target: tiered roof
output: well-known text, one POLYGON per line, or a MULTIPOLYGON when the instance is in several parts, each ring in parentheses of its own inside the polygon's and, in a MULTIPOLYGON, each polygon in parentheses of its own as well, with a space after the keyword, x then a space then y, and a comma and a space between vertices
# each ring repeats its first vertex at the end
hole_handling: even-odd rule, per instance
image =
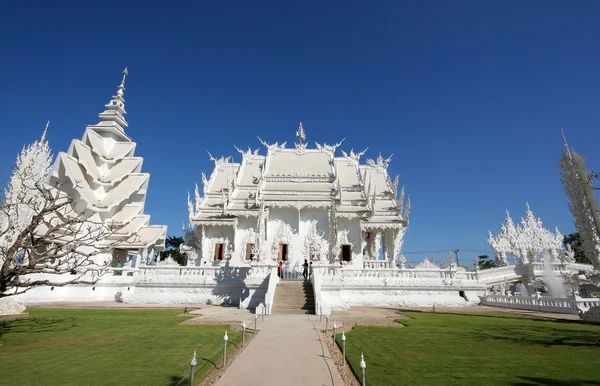
POLYGON ((141 172, 143 158, 133 156, 136 145, 124 131, 128 124, 125 118, 124 84, 127 73, 125 68, 117 93, 106 106, 106 111, 99 114, 100 122, 95 125, 88 125, 81 140, 74 138, 68 150, 59 154, 53 168, 50 182, 57 185, 68 195, 76 197, 75 207, 77 212, 94 220, 113 225, 118 231, 110 235, 103 243, 124 249, 151 248, 158 250, 164 249, 167 227, 160 225, 149 225, 150 216, 144 213, 145 200, 150 174, 141 172))
POLYGON ((387 170, 390 159, 384 160, 381 156, 376 160, 367 160, 366 164, 360 164, 360 158, 365 152, 355 153, 352 149, 349 154, 343 151, 341 157, 336 157, 335 153, 341 142, 332 146, 317 144, 315 149, 309 149, 305 140, 304 130, 301 124, 296 137, 301 141, 292 148, 287 148, 285 144, 269 144, 261 140, 267 151, 265 155, 260 155, 258 150, 237 151, 243 156, 240 163, 233 162, 231 157, 211 158, 216 165, 208 180, 203 172, 204 197, 200 196, 196 188, 195 207, 189 198, 188 203, 191 224, 234 224, 238 216, 258 216, 263 207, 294 207, 300 209, 307 207, 330 208, 333 203, 336 217, 360 218, 363 227, 407 227, 409 202, 404 208, 404 192, 397 201, 398 181, 391 182, 387 170))

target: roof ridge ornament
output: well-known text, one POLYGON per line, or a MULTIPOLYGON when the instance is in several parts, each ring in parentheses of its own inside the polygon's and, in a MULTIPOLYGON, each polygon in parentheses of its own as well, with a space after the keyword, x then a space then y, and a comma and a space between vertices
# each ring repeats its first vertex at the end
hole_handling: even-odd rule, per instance
POLYGON ((359 163, 360 161, 361 156, 365 154, 368 149, 368 147, 361 151, 362 152, 355 153, 353 149, 351 149, 350 154, 346 153, 345 151, 341 150, 342 153, 345 158, 350 159, 359 163))
POLYGON ((231 163, 231 156, 226 157, 222 156, 219 158, 218 159, 212 156, 212 155, 208 150, 207 152, 211 161, 212 161, 216 164, 214 165, 223 164, 227 164, 231 163))
POLYGON ((261 139, 258 135, 257 137, 263 146, 264 146, 269 150, 281 150, 285 149, 287 142, 288 141, 284 142, 280 145, 276 142, 273 144, 269 144, 261 139))
POLYGON ((302 144, 306 139, 306 134, 303 128, 302 122, 300 122, 299 125, 299 127, 296 133, 296 137, 302 144))
POLYGON ((393 154, 388 157, 387 159, 383 159, 381 153, 380 153, 376 161, 372 159, 369 159, 366 161, 369 166, 376 167, 384 169, 387 169, 392 159, 393 155, 393 154))
POLYGON ((239 153, 243 156, 241 157, 254 156, 259 156, 259 150, 258 148, 255 150, 253 152, 249 146, 247 151, 242 150, 239 148, 234 144, 234 146, 238 152, 239 153))
POLYGON ((332 155, 335 155, 335 152, 340 145, 344 142, 345 138, 344 137, 341 141, 333 145, 328 145, 327 143, 323 143, 323 145, 322 145, 317 142, 315 142, 315 144, 318 150, 324 150, 330 152, 331 152, 332 155))

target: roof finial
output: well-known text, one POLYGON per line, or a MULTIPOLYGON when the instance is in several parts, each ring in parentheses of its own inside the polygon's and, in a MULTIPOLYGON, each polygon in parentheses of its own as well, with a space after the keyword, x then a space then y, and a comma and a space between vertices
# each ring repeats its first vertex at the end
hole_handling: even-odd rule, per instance
POLYGON ((296 137, 301 143, 305 141, 306 139, 306 135, 302 125, 302 122, 300 122, 299 127, 296 133, 296 137))
POLYGON ((51 121, 47 121, 47 123, 44 130, 41 138, 41 142, 44 142, 46 139, 47 132, 50 122, 51 121))
POLYGON ((571 155, 569 147, 562 127, 560 129, 562 135, 565 148, 569 156, 570 158, 571 156, 571 155))
POLYGON ((118 87, 117 95, 119 96, 123 96, 123 92, 125 89, 125 81, 127 74, 128 76, 128 70, 126 66, 122 73, 123 75, 122 81, 120 85, 118 87))

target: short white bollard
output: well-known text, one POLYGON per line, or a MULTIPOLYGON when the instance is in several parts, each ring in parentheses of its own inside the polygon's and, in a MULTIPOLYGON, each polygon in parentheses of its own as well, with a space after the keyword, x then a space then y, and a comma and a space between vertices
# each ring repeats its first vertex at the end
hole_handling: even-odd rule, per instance
POLYGON ((223 368, 227 367, 226 366, 227 354, 227 344, 228 338, 227 329, 224 336, 224 359, 223 368))
POLYGON ((264 317, 265 313, 266 305, 263 307, 263 311, 261 317, 261 321, 264 321, 264 317))
POLYGON ((242 323, 243 330, 242 345, 243 347, 245 344, 245 334, 246 326, 245 319, 242 323))
POLYGON ((195 350, 191 361, 190 363, 191 367, 190 372, 190 386, 194 386, 194 374, 195 366, 197 365, 196 354, 196 350, 195 350))
POLYGON ((336 336, 336 332, 337 326, 335 321, 334 320, 333 327, 333 344, 335 345, 336 336))
POLYGON ((364 356, 362 352, 361 354, 361 358, 360 365, 362 376, 362 386, 366 386, 366 376, 365 374, 366 364, 364 360, 364 356))
POLYGON ((257 328, 257 323, 258 315, 255 314, 255 321, 254 321, 255 326, 254 328, 256 334, 257 328))
POLYGON ((328 325, 329 315, 326 315, 326 332, 328 329, 328 325))
POLYGON ((345 347, 346 343, 346 339, 344 331, 342 331, 342 338, 343 354, 343 362, 342 366, 345 366, 346 361, 345 358, 345 351, 346 353, 345 347))

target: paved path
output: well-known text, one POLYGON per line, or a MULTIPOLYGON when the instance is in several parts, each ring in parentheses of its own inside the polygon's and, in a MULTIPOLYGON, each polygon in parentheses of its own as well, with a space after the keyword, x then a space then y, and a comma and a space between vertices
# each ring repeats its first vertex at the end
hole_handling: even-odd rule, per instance
POLYGON ((274 385, 343 386, 344 384, 325 344, 320 338, 319 329, 324 330, 325 322, 319 322, 319 317, 314 315, 280 315, 276 314, 267 316, 264 321, 258 324, 259 333, 230 366, 215 385, 222 386, 244 385, 249 386, 259 385, 264 386, 274 385))

